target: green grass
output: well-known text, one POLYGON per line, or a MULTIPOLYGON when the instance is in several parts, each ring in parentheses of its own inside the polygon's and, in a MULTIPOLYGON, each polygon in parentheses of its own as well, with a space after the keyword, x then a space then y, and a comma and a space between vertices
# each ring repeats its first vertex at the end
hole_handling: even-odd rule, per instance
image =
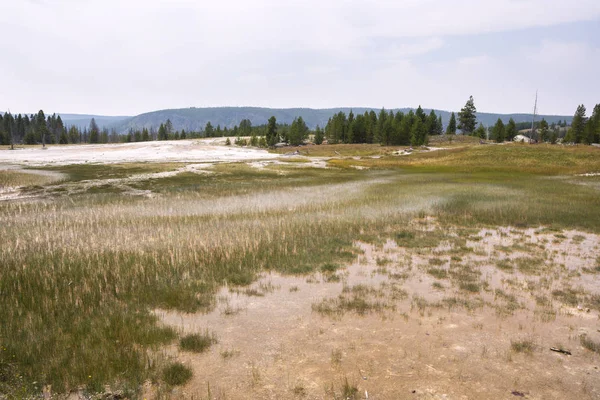
POLYGON ((184 164, 179 163, 125 163, 121 164, 80 164, 46 167, 35 167, 39 169, 64 173, 69 177, 67 181, 76 182, 89 180, 125 178, 137 174, 144 174, 176 170, 184 164))
MULTIPOLYGON (((160 380, 160 348, 176 340, 176 332, 159 324, 152 311, 157 308, 192 312, 212 310, 215 305, 215 293, 224 285, 244 287, 254 282, 261 271, 277 271, 284 274, 308 274, 356 259, 352 245, 357 239, 379 244, 390 238, 405 248, 428 252, 446 240, 465 253, 465 236, 449 237, 446 230, 457 227, 466 231, 485 226, 548 226, 600 232, 600 213, 589 212, 600 208, 597 189, 548 175, 600 170, 597 149, 509 145, 466 148, 412 156, 362 160, 341 160, 340 169, 276 167, 259 170, 240 164, 215 166, 213 174, 182 174, 172 177, 139 182, 132 186, 159 193, 154 199, 136 198, 118 193, 83 193, 77 196, 49 195, 44 200, 0 202, 0 293, 2 297, 0 316, 0 368, 2 391, 39 394, 40 385, 50 384, 57 393, 83 386, 91 392, 102 390, 105 384, 121 384, 134 391, 147 380, 160 380), (411 221, 433 216, 441 228, 430 232, 411 221), (375 169, 362 171, 346 168, 350 164, 362 163, 375 169)), ((336 314, 349 311, 359 314, 392 310, 396 299, 408 295, 400 289, 379 288, 372 292, 362 287, 313 305, 315 311, 336 314)), ((449 297, 436 304, 414 302, 416 307, 480 308, 481 273, 474 267, 461 266, 456 259, 446 271, 452 285, 463 289, 460 296, 449 297)), ((135 164, 129 165, 52 167, 68 174, 73 184, 85 179, 105 179, 178 168, 170 164, 135 164)), ((596 299, 568 288, 552 292, 553 297, 569 305, 584 301, 596 305, 596 299)), ((543 265, 535 261, 533 272, 543 272, 543 265)))
POLYGON ((166 366, 163 370, 162 375, 162 380, 169 385, 174 386, 178 386, 183 385, 189 381, 193 377, 193 373, 190 367, 189 367, 177 362, 173 362, 166 366))
POLYGON ((191 334, 187 335, 181 338, 179 345, 182 350, 187 351, 198 353, 204 352, 209 349, 212 345, 217 343, 217 340, 214 334, 211 334, 207 331, 203 333, 191 334))

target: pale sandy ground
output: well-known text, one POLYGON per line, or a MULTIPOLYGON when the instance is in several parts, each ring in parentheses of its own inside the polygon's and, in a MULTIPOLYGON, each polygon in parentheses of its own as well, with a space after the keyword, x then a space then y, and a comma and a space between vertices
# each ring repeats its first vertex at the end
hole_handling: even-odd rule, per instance
MULTIPOLYGON (((600 243, 598 235, 569 231, 562 240, 550 233, 500 228, 479 231, 479 240, 467 242, 472 252, 463 257, 463 264, 477 264, 490 288, 479 295, 461 293, 446 280, 441 281, 445 289, 432 289, 434 278, 424 271, 432 254, 419 254, 389 241, 383 248, 361 243, 356 244, 364 253, 342 271, 342 282, 326 282, 326 277, 318 273, 308 278, 266 274, 254 287, 263 296, 250 296, 225 289, 220 293, 218 309, 208 314, 191 314, 157 311, 162 320, 186 333, 212 331, 219 340, 207 353, 199 354, 180 351, 173 345, 167 353, 193 368, 195 378, 184 387, 175 389, 167 397, 176 399, 216 399, 341 399, 341 389, 345 381, 358 388, 357 399, 600 399, 600 356, 582 347, 579 338, 584 334, 596 341, 600 340, 598 311, 565 306, 547 293, 568 284, 596 294, 600 276, 581 272, 594 266, 600 243), (322 316, 311 307, 325 298, 337 298, 345 287, 359 284, 376 289, 368 300, 381 302, 391 307, 362 316, 350 312, 337 317, 322 316), (549 256, 548 262, 557 263, 556 276, 538 276, 500 270, 494 264, 497 259, 516 257, 516 253, 504 254, 502 247, 525 243, 549 256), (472 299, 481 298, 487 305, 470 311, 462 308, 415 307, 415 298, 422 298, 431 304, 459 294, 472 299), (504 301, 493 293, 496 288, 516 297, 521 307, 511 315, 499 314, 494 307, 504 301), (544 294, 552 299, 551 319, 541 320, 535 298, 544 294), (511 341, 532 340, 536 347, 530 355, 511 350, 511 341), (408 292, 406 299, 393 299, 394 285, 408 292), (572 351, 570 356, 549 351, 554 345, 572 351), (549 284, 547 289, 530 289, 541 284, 549 284), (382 258, 390 260, 385 266, 377 265, 382 258)), ((148 385, 144 398, 157 398, 156 388, 148 385)), ((449 256, 439 256, 445 260, 448 267, 449 256)), ((444 253, 443 244, 437 251, 444 253)))
POLYGON ((222 138, 210 139, 142 142, 136 143, 112 144, 50 146, 44 151, 40 146, 0 151, 0 164, 14 164, 31 166, 94 163, 155 162, 218 162, 274 159, 280 157, 264 150, 234 146, 225 146, 222 138))

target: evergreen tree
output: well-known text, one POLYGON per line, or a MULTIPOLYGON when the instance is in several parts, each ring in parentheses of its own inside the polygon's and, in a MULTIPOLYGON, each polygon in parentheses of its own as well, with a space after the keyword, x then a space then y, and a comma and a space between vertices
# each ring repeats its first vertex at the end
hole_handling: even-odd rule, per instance
MULTIPOLYGON (((377 117, 376 113, 372 110, 368 112, 368 117, 367 134, 366 142, 369 143, 374 143, 377 127, 377 117)), ((365 117, 367 117, 366 112, 365 113, 365 117)))
POLYGON ((407 144, 403 139, 401 132, 402 121, 404 120, 405 115, 400 111, 395 114, 392 124, 392 133, 390 141, 390 144, 395 145, 402 145, 407 144))
POLYGON ((183 128, 180 135, 180 139, 182 139, 183 140, 187 138, 187 135, 184 129, 183 128))
POLYGON ((65 130, 63 129, 60 134, 59 139, 59 144, 68 144, 68 136, 65 130))
POLYGON ((549 126, 546 120, 542 119, 539 126, 540 132, 540 140, 541 142, 545 142, 549 141, 550 137, 549 132, 549 126))
POLYGON ((143 128, 142 131, 142 136, 141 140, 145 142, 150 140, 150 137, 149 132, 147 128, 143 128))
POLYGON ((301 145, 308 136, 309 130, 301 116, 294 119, 294 120, 290 128, 288 136, 289 141, 290 145, 295 146, 301 145))
POLYGON ((436 135, 437 129, 437 121, 438 123, 437 116, 434 110, 431 110, 431 111, 426 121, 426 128, 428 135, 436 135))
POLYGON ((43 146, 45 147, 46 141, 46 136, 48 132, 48 130, 45 116, 43 111, 41 110, 40 110, 37 115, 36 120, 36 135, 41 141, 43 146))
POLYGON ((279 142, 279 136, 277 132, 277 125, 276 118, 275 116, 271 116, 268 121, 267 128, 266 138, 267 144, 268 146, 272 147, 279 142))
POLYGON ((239 127, 240 135, 245 136, 251 136, 252 132, 252 124, 250 120, 248 119, 242 119, 240 122, 239 127))
POLYGON ((443 133, 443 125, 442 118, 441 114, 439 114, 437 122, 435 132, 436 135, 442 135, 443 133))
POLYGON ((550 136, 550 143, 555 145, 558 139, 559 129, 558 127, 553 130, 551 135, 550 136))
POLYGON ((427 116, 421 106, 422 105, 419 105, 415 113, 415 116, 420 119, 423 124, 426 124, 427 122, 427 116))
POLYGON ((158 140, 160 141, 169 139, 168 138, 167 129, 163 123, 161 123, 158 130, 158 140))
POLYGON ((511 117, 505 129, 506 136, 506 140, 511 141, 513 141, 514 138, 517 134, 517 130, 515 121, 511 117))
POLYGON ((90 123, 89 132, 89 142, 94 144, 99 142, 99 129, 97 124, 94 118, 92 118, 90 123))
POLYGON ((571 124, 571 136, 570 141, 577 143, 582 143, 584 139, 585 128, 586 122, 586 107, 582 104, 578 106, 575 114, 571 124))
POLYGON ((411 130, 411 146, 419 146, 423 145, 427 143, 427 130, 426 126, 418 116, 416 116, 413 124, 411 130))
POLYGON ((458 118, 459 122, 458 127, 463 133, 468 135, 472 134, 475 130, 477 120, 476 115, 476 109, 472 95, 469 99, 465 105, 458 114, 458 118))
POLYGON ((314 142, 316 145, 320 145, 323 143, 324 139, 324 133, 322 129, 317 125, 316 130, 315 128, 314 142))
POLYGON ((379 114, 377 122, 376 129, 374 133, 374 137, 373 142, 376 143, 382 143, 382 139, 385 121, 386 121, 388 115, 385 109, 383 107, 379 113, 379 114))
POLYGON ((352 126, 351 135, 349 133, 349 139, 351 139, 351 143, 366 143, 367 137, 367 127, 368 121, 363 114, 358 114, 355 118, 351 126, 352 126))
POLYGON ((586 125, 585 134, 585 141, 587 144, 598 143, 600 142, 600 104, 597 104, 594 108, 591 116, 588 121, 586 125))
POLYGON ((487 135, 487 130, 482 123, 480 123, 477 129, 474 130, 472 135, 481 139, 486 139, 487 135))
POLYGON ((492 136, 494 140, 498 143, 500 143, 504 142, 505 138, 505 126, 503 122, 499 117, 495 125, 492 130, 492 136))
POLYGON ((390 145, 392 136, 393 134, 393 118, 389 118, 389 114, 384 120, 383 126, 381 130, 381 145, 390 145))
POLYGON ((456 133, 457 128, 456 121, 455 113, 453 112, 452 111, 451 116, 446 130, 446 134, 449 135, 455 135, 456 133))
POLYGON ((70 126, 68 130, 68 139, 70 143, 79 143, 80 141, 80 134, 79 130, 76 126, 72 125, 74 126, 70 126))
POLYGON ((411 109, 402 119, 399 126, 398 140, 400 145, 407 145, 411 144, 411 132, 413 124, 416 119, 414 112, 411 109))
POLYGON ((167 119, 166 123, 165 124, 166 137, 169 138, 173 133, 173 125, 170 119, 167 119))
POLYGON ((205 137, 214 137, 214 129, 210 121, 208 121, 205 126, 204 133, 205 131, 205 137))

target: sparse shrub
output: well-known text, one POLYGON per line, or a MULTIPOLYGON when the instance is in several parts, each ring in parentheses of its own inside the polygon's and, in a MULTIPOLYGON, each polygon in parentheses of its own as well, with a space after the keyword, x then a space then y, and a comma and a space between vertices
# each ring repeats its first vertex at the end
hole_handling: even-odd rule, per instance
POLYGON ((590 339, 585 335, 580 336, 580 342, 583 347, 593 352, 600 354, 600 342, 596 342, 590 339))
POLYGON ((336 271, 339 267, 339 265, 332 263, 326 263, 321 266, 321 271, 327 273, 332 273, 336 271))
POLYGON ((459 284, 459 289, 464 290, 472 293, 476 293, 480 292, 481 288, 481 287, 478 283, 474 282, 463 282, 459 284))
POLYGON ((446 279, 448 275, 446 270, 445 269, 437 268, 429 268, 427 271, 427 273, 433 276, 437 279, 446 279))
POLYGON ((342 387, 342 398, 348 400, 358 399, 358 389, 356 385, 352 384, 351 385, 346 377, 342 387))
POLYGON ((177 386, 182 385, 186 383, 192 378, 193 374, 191 368, 179 362, 174 362, 164 367, 162 376, 164 381, 168 384, 172 386, 177 386))
POLYGON ((303 385, 299 384, 298 384, 292 389, 292 393, 296 396, 298 396, 303 397, 307 395, 307 392, 303 385))
POLYGON ((524 340, 515 341, 511 341, 511 350, 518 353, 531 353, 534 351, 535 347, 533 340, 529 339, 522 339, 524 340))
POLYGON ((190 334, 185 336, 180 339, 180 348, 185 351, 189 351, 198 353, 206 351, 211 345, 217 343, 217 340, 215 336, 207 331, 202 334, 190 334))

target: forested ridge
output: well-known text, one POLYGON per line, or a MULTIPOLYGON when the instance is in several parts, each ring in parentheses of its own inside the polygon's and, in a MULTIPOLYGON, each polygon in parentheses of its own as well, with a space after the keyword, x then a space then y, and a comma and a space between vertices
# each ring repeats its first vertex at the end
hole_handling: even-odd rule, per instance
MULTIPOLYGON (((493 123, 485 123, 480 116, 485 115, 486 122, 490 114, 478 113, 472 96, 458 113, 431 110, 427 111, 420 106, 416 109, 391 110, 351 109, 334 113, 322 124, 317 124, 314 128, 301 116, 296 116, 289 122, 290 115, 285 115, 282 121, 274 114, 264 123, 255 125, 249 117, 222 126, 209 121, 198 129, 188 130, 181 128, 168 117, 156 127, 152 126, 139 128, 130 127, 126 132, 120 132, 117 127, 100 127, 93 117, 85 128, 75 124, 67 125, 58 114, 46 115, 42 109, 36 115, 0 113, 0 145, 23 144, 64 144, 137 142, 155 140, 171 140, 210 137, 235 137, 237 145, 272 146, 281 142, 295 145, 302 144, 312 136, 314 143, 379 143, 383 145, 422 145, 427 143, 429 136, 460 133, 498 141, 513 140, 519 131, 527 130, 526 135, 537 141, 587 143, 599 142, 600 125, 600 105, 595 106, 591 116, 587 118, 585 106, 579 105, 572 119, 540 116, 532 125, 531 121, 500 117, 493 123)), ((239 108, 257 110, 271 110, 254 108, 239 108)), ((288 109, 305 111, 311 109, 288 109)), ((225 108, 232 112, 236 108, 225 108)), ((313 110, 326 112, 331 110, 313 110)))

